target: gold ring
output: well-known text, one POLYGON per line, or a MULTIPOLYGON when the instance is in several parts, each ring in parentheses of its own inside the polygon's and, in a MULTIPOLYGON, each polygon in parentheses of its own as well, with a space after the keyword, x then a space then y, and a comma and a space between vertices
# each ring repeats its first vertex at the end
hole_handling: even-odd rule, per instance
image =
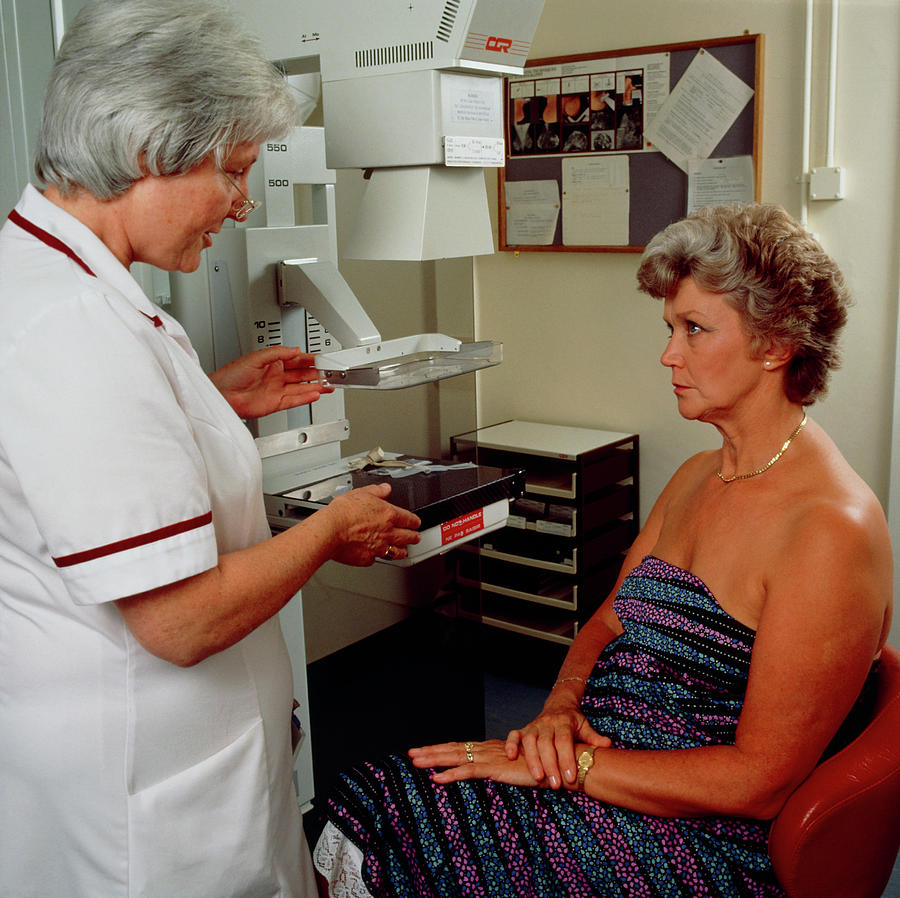
POLYGON ((394 560, 398 558, 400 554, 400 550, 396 547, 390 544, 385 551, 382 557, 387 560, 394 560))
POLYGON ((467 761, 470 763, 474 762, 474 748, 473 743, 470 741, 464 743, 464 748, 466 756, 467 761))

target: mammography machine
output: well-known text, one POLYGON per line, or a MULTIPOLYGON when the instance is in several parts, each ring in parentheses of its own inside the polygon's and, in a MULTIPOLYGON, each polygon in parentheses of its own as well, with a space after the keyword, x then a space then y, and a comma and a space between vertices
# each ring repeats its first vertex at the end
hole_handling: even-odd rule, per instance
MULTIPOLYGON (((499 363, 503 347, 492 341, 468 342, 433 332, 385 341, 338 270, 334 191, 335 168, 358 168, 366 171, 367 187, 347 254, 375 259, 420 259, 479 254, 494 249, 481 168, 503 164, 502 73, 521 72, 543 0, 397 0, 376 4, 362 0, 315 4, 298 0, 243 0, 234 7, 261 40, 266 54, 284 66, 309 111, 315 106, 321 82, 324 128, 299 128, 285 139, 263 146, 256 181, 265 190, 264 221, 223 229, 206 255, 205 271, 173 278, 172 304, 211 369, 251 349, 282 343, 315 352, 322 376, 339 388, 393 389, 427 383, 499 363), (295 185, 311 185, 311 224, 296 225, 295 185)), ((340 443, 350 434, 340 390, 309 408, 275 415, 257 424, 270 519, 290 522, 307 513, 310 505, 352 485, 351 460, 340 459, 340 443)), ((504 496, 486 488, 485 503, 478 504, 483 484, 477 475, 432 470, 403 473, 457 486, 469 498, 445 506, 465 514, 485 507, 481 529, 445 528, 439 542, 425 537, 414 558, 427 557, 456 539, 471 538, 505 523, 504 496)), ((420 493, 405 486, 395 497, 420 493)))
POLYGON ((345 414, 343 389, 386 390, 424 384, 500 363, 503 347, 492 341, 467 342, 435 332, 385 341, 340 273, 335 222, 335 168, 364 169, 367 191, 344 254, 353 258, 418 260, 473 255, 494 251, 482 167, 504 164, 502 74, 521 72, 544 0, 334 0, 326 4, 297 0, 231 0, 270 58, 282 64, 309 111, 316 107, 321 84, 323 127, 300 127, 283 140, 265 144, 251 177, 250 193, 264 192, 264 207, 245 224, 222 228, 198 273, 171 276, 172 312, 181 320, 209 371, 253 349, 280 344, 298 346, 316 355, 321 376, 340 389, 307 407, 279 413, 253 423, 263 466, 266 507, 273 529, 288 527, 341 491, 391 475, 392 500, 417 512, 423 520, 422 539, 404 563, 414 563, 505 525, 510 500, 524 487, 518 473, 467 465, 443 465, 394 451, 342 458, 341 445, 351 430, 345 414), (300 184, 308 208, 297 209, 300 184))

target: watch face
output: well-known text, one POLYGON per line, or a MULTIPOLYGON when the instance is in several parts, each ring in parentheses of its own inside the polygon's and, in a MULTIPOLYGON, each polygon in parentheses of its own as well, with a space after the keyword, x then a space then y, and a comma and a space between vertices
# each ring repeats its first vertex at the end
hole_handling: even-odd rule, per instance
POLYGON ((586 749, 578 756, 578 767, 577 786, 580 791, 584 786, 584 781, 588 772, 593 765, 594 753, 594 749, 586 749))

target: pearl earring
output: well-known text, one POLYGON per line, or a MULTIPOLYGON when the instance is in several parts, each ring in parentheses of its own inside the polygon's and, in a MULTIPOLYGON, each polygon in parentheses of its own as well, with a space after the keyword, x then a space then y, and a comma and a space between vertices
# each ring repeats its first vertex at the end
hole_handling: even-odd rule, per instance
POLYGON ((768 368, 771 366, 771 362, 769 361, 765 361, 764 363, 764 367, 767 368, 768 368))

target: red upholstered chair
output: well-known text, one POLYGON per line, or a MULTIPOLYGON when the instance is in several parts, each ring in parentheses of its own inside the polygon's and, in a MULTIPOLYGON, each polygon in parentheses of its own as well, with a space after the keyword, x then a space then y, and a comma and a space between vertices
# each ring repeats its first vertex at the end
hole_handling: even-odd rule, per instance
POLYGON ((768 849, 779 880, 791 898, 879 898, 890 878, 900 844, 900 652, 886 645, 877 675, 878 691, 872 719, 860 736, 844 749, 818 766, 790 797, 772 825, 768 849))

